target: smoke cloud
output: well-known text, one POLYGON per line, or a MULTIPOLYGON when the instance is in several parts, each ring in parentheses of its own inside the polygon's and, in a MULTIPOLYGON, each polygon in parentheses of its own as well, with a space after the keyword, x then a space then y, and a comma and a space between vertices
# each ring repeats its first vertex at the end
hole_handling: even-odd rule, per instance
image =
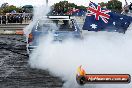
POLYGON ((28 37, 32 30, 35 25, 36 27, 37 22, 42 19, 46 17, 47 14, 50 10, 50 8, 44 4, 45 5, 37 6, 39 7, 34 7, 33 12, 33 20, 25 29, 24 27, 24 31, 23 29, 25 35, 28 37))
MULTIPOLYGON (((30 56, 29 63, 30 64, 32 68, 36 68, 41 69, 48 70, 51 74, 59 77, 65 82, 63 86, 65 88, 71 88, 69 87, 76 88, 131 88, 132 84, 98 84, 87 84, 83 86, 79 86, 76 81, 76 73, 78 66, 82 65, 88 74, 108 74, 106 73, 113 74, 120 74, 124 73, 128 74, 132 74, 132 58, 132 38, 132 30, 131 32, 132 27, 129 27, 129 29, 126 33, 126 34, 102 32, 87 32, 83 34, 84 38, 83 40, 67 39, 67 40, 60 43, 61 42, 53 42, 52 39, 53 39, 52 34, 47 35, 49 36, 44 36, 40 39, 38 47, 36 48, 30 56)), ((44 7, 39 7, 38 9, 34 10, 34 19, 32 23, 24 30, 25 34, 28 36, 31 31, 31 30, 37 21, 37 20, 42 18, 48 11, 50 10, 44 7)))
POLYGON ((108 74, 106 73, 113 74, 132 74, 132 69, 131 71, 132 65, 132 53, 132 32, 130 29, 126 34, 102 32, 89 32, 85 35, 83 40, 77 40, 69 39, 65 41, 60 43, 58 42, 52 42, 52 36, 50 35, 46 37, 48 38, 43 38, 40 40, 38 48, 32 53, 29 62, 31 66, 31 67, 36 68, 47 70, 51 72, 51 74, 60 77, 65 82, 63 86, 65 88, 70 88, 71 86, 75 88, 86 88, 84 87, 91 88, 131 88, 132 86, 131 84, 114 84, 116 85, 108 84, 102 84, 96 85, 98 84, 85 85, 81 87, 77 84, 75 79, 77 67, 81 65, 82 65, 88 74, 108 74))

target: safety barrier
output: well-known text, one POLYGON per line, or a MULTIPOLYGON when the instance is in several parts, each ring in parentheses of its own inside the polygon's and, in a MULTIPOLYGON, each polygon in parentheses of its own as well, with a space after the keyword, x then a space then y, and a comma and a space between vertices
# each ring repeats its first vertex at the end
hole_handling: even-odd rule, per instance
POLYGON ((1 26, 0 24, 0 34, 17 34, 22 35, 23 33, 23 29, 29 24, 5 24, 7 25, 2 24, 1 26))

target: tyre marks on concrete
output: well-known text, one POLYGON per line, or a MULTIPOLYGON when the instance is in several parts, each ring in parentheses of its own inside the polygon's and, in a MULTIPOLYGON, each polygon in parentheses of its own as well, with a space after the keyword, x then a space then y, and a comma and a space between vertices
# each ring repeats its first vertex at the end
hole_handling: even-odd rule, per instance
POLYGON ((28 60, 29 58, 27 54, 26 47, 25 37, 21 35, 0 35, 0 88, 58 88, 62 87, 63 82, 57 77, 51 76, 49 72, 43 70, 30 68, 30 66, 28 64, 28 60))

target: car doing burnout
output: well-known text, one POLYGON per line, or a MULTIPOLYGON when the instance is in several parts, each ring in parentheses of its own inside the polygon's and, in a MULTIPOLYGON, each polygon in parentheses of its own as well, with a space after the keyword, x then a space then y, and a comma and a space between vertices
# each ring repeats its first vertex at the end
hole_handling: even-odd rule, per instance
POLYGON ((76 19, 74 19, 69 16, 46 16, 48 17, 44 17, 43 19, 37 21, 37 22, 34 26, 30 34, 29 33, 28 42, 28 50, 30 51, 34 49, 34 48, 38 46, 39 39, 41 36, 45 36, 50 33, 53 34, 53 41, 62 41, 68 38, 81 38, 81 32, 75 20, 76 19))

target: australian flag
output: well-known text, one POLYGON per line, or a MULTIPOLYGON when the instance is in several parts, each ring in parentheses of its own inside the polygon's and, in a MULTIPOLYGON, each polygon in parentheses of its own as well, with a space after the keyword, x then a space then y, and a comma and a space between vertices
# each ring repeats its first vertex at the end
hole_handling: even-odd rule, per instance
POLYGON ((112 12, 112 11, 105 8, 101 8, 101 6, 96 4, 92 2, 90 2, 88 9, 87 7, 87 12, 85 21, 83 26, 83 30, 94 31, 105 31, 114 32, 114 31, 116 32, 125 33, 125 32, 131 23, 132 21, 132 17, 120 14, 121 13, 112 12))

